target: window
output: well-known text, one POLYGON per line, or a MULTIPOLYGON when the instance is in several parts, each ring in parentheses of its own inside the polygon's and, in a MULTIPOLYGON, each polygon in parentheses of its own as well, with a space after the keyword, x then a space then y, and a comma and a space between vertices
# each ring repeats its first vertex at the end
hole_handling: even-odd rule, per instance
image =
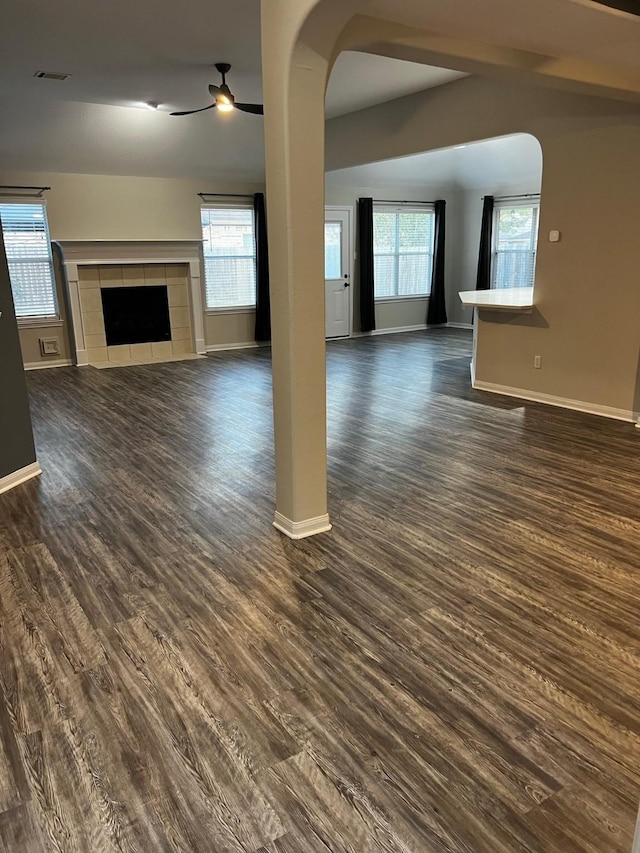
POLYGON ((494 249, 492 271, 492 288, 527 287, 533 286, 534 280, 538 224, 539 202, 524 201, 520 202, 497 202, 494 211, 494 249))
POLYGON ((404 207, 400 209, 378 205, 374 211, 374 286, 376 299, 422 296, 429 295, 431 287, 432 263, 434 247, 434 227, 435 215, 432 207, 422 206, 418 208, 404 207))
POLYGON ((252 208, 212 208, 202 207, 201 218, 203 235, 204 271, 207 309, 224 309, 256 306, 256 273, 254 223, 254 217, 252 208))
POLYGON ((55 283, 50 241, 44 203, 26 202, 0 203, 0 218, 3 234, 16 315, 18 319, 57 318, 58 314, 55 283))

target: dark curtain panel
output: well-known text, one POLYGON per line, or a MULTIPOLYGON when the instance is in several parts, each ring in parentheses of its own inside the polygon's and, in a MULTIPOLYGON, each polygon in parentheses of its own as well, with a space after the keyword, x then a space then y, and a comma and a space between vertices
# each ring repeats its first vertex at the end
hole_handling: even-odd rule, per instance
POLYGON ((254 198, 254 220, 256 251, 256 307, 255 340, 259 342, 264 341, 270 341, 271 337, 270 291, 268 247, 265 202, 264 193, 255 193, 254 198))
POLYGON ((431 291, 428 304, 427 325, 447 324, 447 319, 445 293, 445 244, 446 222, 446 200, 437 200, 434 205, 435 211, 435 225, 434 248, 431 291))
POLYGON ((358 203, 358 232, 357 236, 359 275, 360 321, 361 331, 365 332, 375 330, 374 264, 373 227, 373 198, 359 198, 358 203))
POLYGON ((484 196, 479 252, 477 278, 476 289, 481 290, 490 289, 491 285, 492 236, 494 196, 484 196))

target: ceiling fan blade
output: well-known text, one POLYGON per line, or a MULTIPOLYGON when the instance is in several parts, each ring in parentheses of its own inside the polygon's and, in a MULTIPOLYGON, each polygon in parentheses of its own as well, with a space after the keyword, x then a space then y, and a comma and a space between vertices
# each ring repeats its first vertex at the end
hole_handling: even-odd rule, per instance
POLYGON ((248 113, 259 115, 264 115, 264 109, 263 105, 259 104, 252 104, 235 102, 234 106, 239 110, 248 113))
POLYGON ((182 116, 189 115, 211 109, 216 107, 216 103, 214 103, 206 107, 194 110, 189 111, 175 112, 170 113, 170 115, 175 116, 182 116))
POLYGON ((220 87, 212 84, 208 87, 209 92, 213 97, 217 96, 220 92, 221 91, 220 87))

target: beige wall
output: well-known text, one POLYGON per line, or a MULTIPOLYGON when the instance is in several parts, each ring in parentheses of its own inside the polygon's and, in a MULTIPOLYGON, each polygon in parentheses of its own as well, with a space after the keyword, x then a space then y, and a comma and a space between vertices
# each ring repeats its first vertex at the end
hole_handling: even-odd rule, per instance
POLYGON ((367 110, 327 122, 327 159, 329 168, 340 168, 516 132, 529 132, 540 141, 543 153, 540 231, 535 288, 536 312, 515 318, 490 316, 481 324, 475 375, 480 381, 615 409, 629 414, 637 408, 640 337, 640 244, 637 238, 637 201, 640 196, 640 106, 525 86, 508 86, 475 78, 468 78, 394 102, 385 109, 367 110), (562 232, 559 243, 549 243, 546 236, 552 228, 562 232), (533 354, 542 355, 542 370, 533 370, 533 354))
MULTIPOLYGON (((264 184, 238 184, 170 179, 29 172, 0 172, 0 182, 15 185, 46 185, 52 188, 45 195, 50 232, 53 240, 66 241, 150 241, 201 240, 199 192, 251 193, 264 191, 264 184)), ((205 340, 207 346, 253 341, 253 320, 249 321, 246 314, 218 314, 205 316, 205 340)), ((54 335, 61 338, 61 355, 54 358, 69 358, 69 334, 65 314, 63 327, 21 329, 20 337, 25 362, 51 361, 39 355, 39 337, 54 335)), ((62 307, 63 301, 59 292, 59 302, 62 307)))
POLYGON ((264 185, 195 181, 172 179, 27 172, 0 172, 0 181, 20 185, 50 185, 52 190, 45 194, 50 231, 53 240, 66 241, 79 240, 124 241, 201 240, 199 192, 217 192, 250 193, 264 191, 264 185))
POLYGON ((255 342, 254 332, 255 328, 255 310, 240 312, 217 312, 207 314, 205 318, 205 337, 207 345, 219 347, 241 345, 245 344, 250 345, 255 342))
POLYGON ((58 255, 53 253, 57 300, 61 322, 57 325, 19 325, 19 336, 23 362, 30 366, 44 366, 48 363, 71 359, 70 330, 64 285, 64 272, 62 265, 58 263, 58 255), (43 356, 40 349, 40 338, 59 338, 60 354, 43 356))

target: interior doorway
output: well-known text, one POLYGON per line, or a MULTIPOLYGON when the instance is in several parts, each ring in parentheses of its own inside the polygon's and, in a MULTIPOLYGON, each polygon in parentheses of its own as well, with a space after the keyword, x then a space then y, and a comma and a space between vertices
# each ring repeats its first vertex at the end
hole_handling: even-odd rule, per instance
POLYGON ((350 336, 351 320, 351 209, 346 207, 326 207, 325 212, 325 305, 326 337, 330 339, 350 336))

